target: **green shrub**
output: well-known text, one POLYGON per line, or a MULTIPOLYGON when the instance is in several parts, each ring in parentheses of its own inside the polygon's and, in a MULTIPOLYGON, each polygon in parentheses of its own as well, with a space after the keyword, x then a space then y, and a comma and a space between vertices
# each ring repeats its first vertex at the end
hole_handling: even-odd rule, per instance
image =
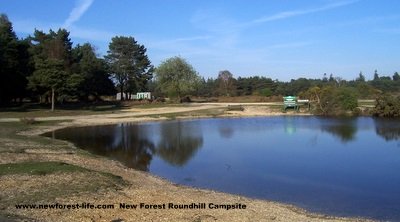
POLYGON ((259 89, 259 94, 262 96, 266 96, 267 97, 272 96, 272 92, 269 88, 265 88, 260 90, 259 89))
POLYGON ((376 105, 372 112, 373 116, 384 117, 400 117, 400 97, 396 97, 386 94, 381 96, 376 99, 376 105))

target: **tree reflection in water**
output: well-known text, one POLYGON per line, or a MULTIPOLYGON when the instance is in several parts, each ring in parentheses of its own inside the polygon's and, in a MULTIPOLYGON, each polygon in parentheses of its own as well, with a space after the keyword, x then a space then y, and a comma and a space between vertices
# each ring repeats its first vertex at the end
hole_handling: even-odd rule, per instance
POLYGON ((322 124, 321 126, 321 130, 330 133, 335 136, 338 137, 341 141, 343 143, 349 142, 355 139, 355 136, 357 132, 357 126, 356 119, 354 118, 345 118, 336 121, 333 123, 328 122, 328 124, 322 124))
POLYGON ((158 142, 156 154, 160 156, 162 159, 175 166, 182 166, 188 162, 192 158, 196 152, 203 144, 203 139, 200 128, 195 126, 193 122, 187 122, 176 121, 160 124, 160 141, 158 142))
POLYGON ((108 149, 108 155, 116 159, 125 163, 129 167, 145 171, 148 171, 152 157, 155 151, 155 146, 149 137, 148 126, 142 126, 135 124, 130 124, 124 123, 116 125, 113 131, 113 139, 111 149, 108 149))
POLYGON ((152 159, 155 154, 172 165, 181 166, 188 162, 203 144, 203 138, 200 129, 189 122, 182 123, 178 121, 152 125, 125 123, 113 125, 84 127, 76 128, 69 128, 49 133, 44 136, 50 136, 54 138, 72 141, 76 146, 89 151, 94 154, 106 156, 124 163, 126 166, 140 170, 148 171, 152 159), (155 135, 159 133, 159 140, 157 143, 155 135))
POLYGON ((124 123, 122 124, 99 126, 95 126, 63 129, 54 133, 56 138, 71 141, 77 146, 98 155, 106 156, 122 162, 129 167, 141 170, 148 171, 151 159, 155 149, 154 143, 148 138, 148 126, 141 126, 134 124, 124 123))
POLYGON ((232 138, 232 137, 234 133, 234 128, 231 126, 219 126, 218 131, 219 131, 219 135, 224 138, 228 138, 226 139, 232 138))
POLYGON ((375 131, 377 135, 383 138, 387 141, 398 140, 400 139, 400 125, 398 121, 393 121, 393 119, 374 118, 375 127, 375 131))

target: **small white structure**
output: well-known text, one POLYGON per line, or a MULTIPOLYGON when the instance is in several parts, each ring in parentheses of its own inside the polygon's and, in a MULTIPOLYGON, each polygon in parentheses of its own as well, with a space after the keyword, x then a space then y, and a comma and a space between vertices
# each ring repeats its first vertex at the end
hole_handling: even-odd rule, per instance
MULTIPOLYGON (((125 94, 124 92, 124 99, 127 100, 133 100, 148 99, 152 99, 151 94, 151 92, 139 92, 137 93, 135 94, 137 95, 131 94, 125 94)), ((116 100, 121 100, 121 94, 120 92, 116 94, 116 100)))
MULTIPOLYGON (((123 96, 125 100, 134 99, 134 95, 129 93, 125 94, 124 92, 123 96)), ((121 94, 120 92, 116 94, 116 100, 121 100, 121 94)))
POLYGON ((136 99, 149 99, 153 98, 151 96, 151 92, 138 92, 136 95, 136 99))

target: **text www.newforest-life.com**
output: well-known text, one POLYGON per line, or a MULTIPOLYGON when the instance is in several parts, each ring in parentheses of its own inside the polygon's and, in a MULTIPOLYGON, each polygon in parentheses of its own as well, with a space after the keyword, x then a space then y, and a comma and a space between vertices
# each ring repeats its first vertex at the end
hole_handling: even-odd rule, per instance
POLYGON ((17 204, 15 205, 16 209, 65 209, 69 210, 82 209, 114 209, 114 204, 93 204, 89 203, 73 204, 62 204, 56 203, 54 204, 17 204))

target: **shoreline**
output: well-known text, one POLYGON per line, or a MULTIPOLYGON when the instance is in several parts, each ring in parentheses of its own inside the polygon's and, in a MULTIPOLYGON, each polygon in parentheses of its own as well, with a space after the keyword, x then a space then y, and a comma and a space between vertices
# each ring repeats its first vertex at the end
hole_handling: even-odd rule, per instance
MULTIPOLYGON (((80 166, 86 168, 119 176, 130 185, 119 191, 89 194, 82 196, 68 198, 65 202, 79 203, 81 201, 96 200, 96 204, 113 202, 138 204, 145 203, 152 205, 157 205, 165 203, 181 204, 202 203, 212 203, 218 205, 229 205, 240 204, 247 205, 246 209, 200 209, 192 210, 178 209, 170 210, 144 209, 133 211, 122 209, 117 209, 112 213, 106 210, 100 211, 82 212, 72 215, 67 211, 62 211, 55 214, 31 210, 17 211, 27 217, 32 216, 41 220, 45 217, 47 221, 58 220, 80 220, 84 217, 89 217, 96 221, 113 221, 117 215, 125 221, 146 220, 164 221, 278 221, 367 221, 362 218, 350 218, 330 216, 309 212, 301 208, 291 205, 267 200, 255 199, 237 195, 175 184, 165 179, 149 173, 136 170, 125 166, 121 163, 107 158, 94 155, 79 155, 79 149, 67 141, 63 141, 74 150, 73 154, 55 150, 51 152, 47 149, 30 150, 11 159, 15 162, 22 162, 27 160, 46 161, 58 161, 80 166)), ((165 117, 131 117, 127 114, 118 119, 118 114, 113 114, 112 117, 96 118, 88 118, 88 116, 79 116, 67 122, 62 122, 48 126, 36 126, 29 130, 17 134, 30 137, 35 137, 46 132, 67 127, 72 127, 113 124, 125 122, 135 122, 140 123, 152 121, 164 121, 170 119, 165 117)), ((277 113, 265 113, 261 115, 253 110, 251 114, 241 115, 231 111, 226 115, 215 116, 219 118, 228 118, 282 116, 277 113)), ((177 115, 176 119, 216 118, 213 116, 181 116, 177 115)), ((283 116, 296 116, 305 114, 289 114, 283 116)))

